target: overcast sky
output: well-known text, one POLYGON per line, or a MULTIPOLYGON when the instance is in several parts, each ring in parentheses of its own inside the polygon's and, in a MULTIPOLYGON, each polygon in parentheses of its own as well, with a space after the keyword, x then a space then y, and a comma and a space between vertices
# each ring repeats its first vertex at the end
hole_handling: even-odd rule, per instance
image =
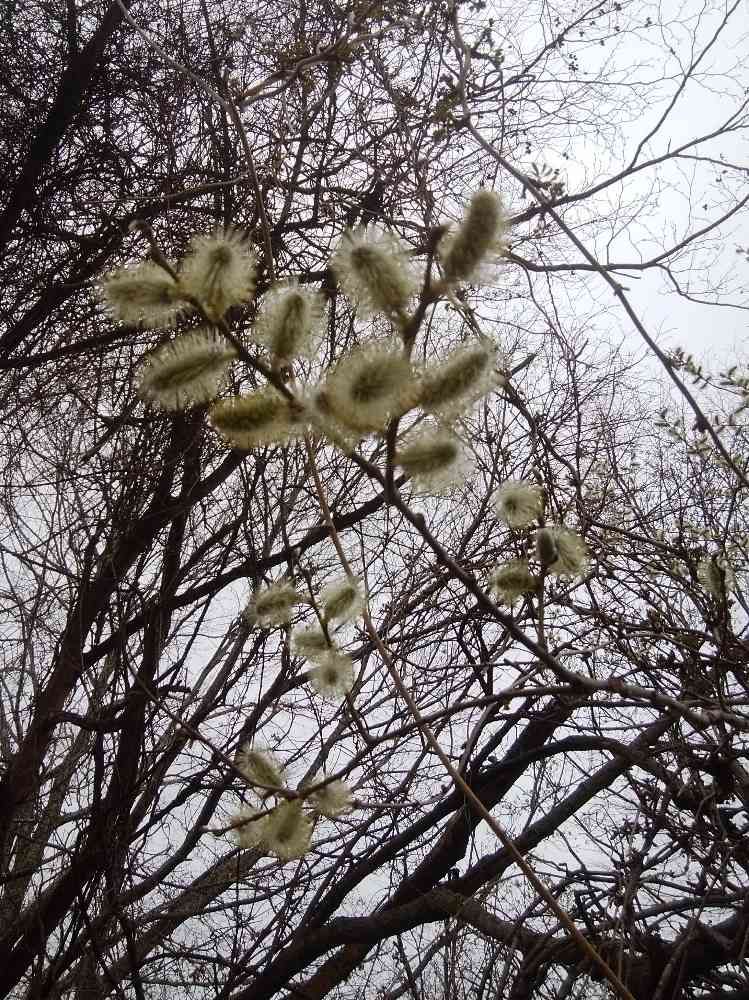
MULTIPOLYGON (((749 210, 724 225, 719 238, 695 255, 694 263, 704 265, 709 275, 708 282, 722 285, 721 307, 696 304, 674 293, 665 274, 651 271, 628 283, 632 300, 651 333, 668 346, 679 344, 712 367, 747 356, 747 323, 749 312, 749 263, 735 251, 738 246, 749 247, 749 210)), ((721 33, 699 67, 705 75, 699 84, 689 84, 676 102, 662 131, 651 142, 653 153, 664 152, 712 130, 735 111, 748 92, 749 74, 736 66, 749 55, 749 5, 742 3, 732 15, 727 30, 721 33)), ((663 193, 658 204, 660 217, 649 221, 651 232, 699 228, 700 222, 724 212, 729 202, 720 195, 727 182, 739 197, 749 195, 749 116, 743 115, 743 130, 725 133, 720 138, 698 147, 693 152, 747 168, 742 176, 735 169, 718 182, 720 167, 685 160, 669 167, 668 174, 680 190, 663 193), (703 204, 709 204, 708 212, 700 212, 703 204), (690 220, 688 195, 693 205, 690 220)), ((702 44, 712 38, 728 5, 711 2, 704 4, 690 0, 684 4, 664 3, 658 6, 665 15, 680 10, 684 26, 681 33, 664 36, 683 65, 693 56, 692 39, 696 36, 702 44)), ((627 130, 635 145, 651 126, 646 119, 632 123, 627 130)), ((642 54, 635 41, 625 43, 619 58, 637 60, 642 54)), ((662 90, 661 101, 654 102, 651 121, 663 112, 665 94, 673 91, 676 81, 662 90)), ((634 244, 641 227, 633 225, 630 236, 634 244)), ((674 57, 663 63, 666 70, 673 72, 674 57)), ((698 275, 694 294, 701 299, 698 275)))
MULTIPOLYGON (((571 193, 623 167, 663 112, 680 83, 681 72, 708 42, 714 41, 699 63, 700 79, 689 82, 668 115, 666 123, 643 149, 643 156, 660 155, 715 129, 748 98, 749 74, 741 62, 749 62, 749 5, 742 1, 732 14, 727 29, 713 37, 731 4, 690 0, 636 6, 638 20, 649 9, 657 27, 641 30, 623 15, 622 26, 633 28, 614 43, 601 44, 590 32, 574 46, 580 55, 581 76, 602 74, 619 83, 612 88, 611 119, 623 123, 622 142, 609 148, 593 134, 574 135, 543 152, 546 162, 562 170, 571 193), (654 81, 643 104, 629 111, 625 104, 628 80, 654 81)), ((718 286, 721 305, 700 305, 676 294, 663 272, 650 271, 621 279, 646 327, 663 347, 681 346, 714 369, 747 357, 747 320, 749 316, 749 264, 736 248, 749 246, 749 207, 677 265, 697 298, 716 299, 709 286, 718 286)), ((647 170, 623 187, 619 213, 626 224, 600 235, 597 250, 599 259, 628 260, 648 259, 725 212, 732 203, 749 194, 749 116, 744 113, 740 128, 686 152, 734 165, 719 179, 721 166, 686 157, 662 166, 660 190, 645 213, 627 220, 627 200, 651 189, 653 173, 647 170)), ((600 278, 591 275, 587 290, 597 307, 608 307, 612 295, 600 278)), ((620 192, 610 190, 599 200, 602 218, 620 192)), ((636 346, 640 336, 626 322, 619 327, 636 346)), ((517 21, 511 29, 539 33, 542 28, 517 21)), ((497 6, 498 22, 502 23, 502 10, 497 6)))

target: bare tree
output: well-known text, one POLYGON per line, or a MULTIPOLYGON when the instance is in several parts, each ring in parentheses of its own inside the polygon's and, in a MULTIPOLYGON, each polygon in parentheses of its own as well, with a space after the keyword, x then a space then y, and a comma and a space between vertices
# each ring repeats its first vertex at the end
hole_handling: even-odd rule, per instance
POLYGON ((634 306, 627 284, 653 274, 689 304, 745 307, 732 275, 714 264, 746 207, 746 170, 719 149, 747 127, 745 65, 726 61, 742 31, 740 5, 668 14, 638 0, 567 7, 317 0, 249 6, 229 0, 67 2, 15 4, 2 24, 2 161, 10 165, 0 203, 2 422, 0 896, 0 995, 27 999, 186 995, 234 1000, 336 996, 718 998, 748 997, 747 797, 747 381, 738 367, 708 372, 686 353, 667 349, 634 306), (675 139, 676 112, 706 92, 720 92, 712 119, 675 139), (665 225, 657 202, 679 198, 690 208, 665 225))

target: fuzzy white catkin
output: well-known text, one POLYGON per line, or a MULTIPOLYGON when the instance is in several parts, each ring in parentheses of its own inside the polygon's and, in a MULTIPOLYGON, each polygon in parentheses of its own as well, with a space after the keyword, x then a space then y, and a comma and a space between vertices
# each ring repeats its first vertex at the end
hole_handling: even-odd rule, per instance
POLYGON ((314 625, 294 630, 291 640, 293 649, 296 654, 310 660, 317 660, 329 650, 331 646, 325 634, 319 626, 314 625))
POLYGON ((253 253, 244 241, 242 234, 233 230, 224 230, 209 236, 200 235, 192 238, 190 254, 186 257, 179 276, 182 289, 201 304, 203 310, 208 318, 215 321, 221 320, 229 308, 249 301, 254 293, 255 283, 255 259, 253 253))
MULTIPOLYGON (((316 811, 323 816, 330 819, 335 819, 350 812, 353 808, 354 802, 353 795, 348 785, 343 780, 333 780, 319 789, 310 796, 310 800, 316 811)), ((314 779, 313 783, 323 780, 323 775, 319 775, 314 779)))
POLYGON ((553 563, 558 557, 558 549, 554 530, 550 528, 542 528, 537 531, 535 539, 536 557, 543 567, 547 567, 553 563))
POLYGON ((267 789, 280 789, 284 787, 283 768, 270 751, 258 749, 249 744, 244 744, 235 756, 235 765, 249 784, 267 789))
POLYGON ((558 526, 541 528, 536 534, 536 556, 551 575, 575 577, 584 575, 588 567, 589 557, 587 546, 581 537, 573 532, 558 526))
POLYGON ((266 587, 259 588, 254 594, 250 603, 243 614, 248 622, 265 627, 281 626, 290 623, 295 607, 305 600, 289 581, 280 580, 266 587))
POLYGON ((361 614, 364 606, 364 600, 359 581, 352 577, 346 576, 329 585, 321 592, 319 600, 322 607, 325 620, 330 622, 335 621, 342 623, 353 621, 361 614))
POLYGON ((396 313, 405 308, 415 289, 415 282, 406 249, 395 236, 376 227, 345 233, 331 261, 332 268, 344 292, 359 308, 362 313, 377 311, 396 313))
POLYGON ((210 331, 200 329, 180 336, 159 348, 150 355, 142 367, 138 383, 138 392, 141 397, 167 410, 176 411, 193 404, 205 403, 214 398, 220 390, 230 364, 237 355, 233 347, 210 331))
POLYGON ((336 648, 332 648, 316 660, 315 665, 309 674, 309 679, 313 688, 322 698, 330 700, 340 700, 353 689, 354 677, 354 667, 353 662, 349 656, 336 648))
POLYGON ((473 276, 478 268, 492 250, 503 251, 503 239, 507 229, 506 217, 500 198, 496 193, 482 189, 475 193, 471 200, 463 222, 455 233, 448 235, 442 253, 445 278, 449 281, 465 280, 473 276))
POLYGON ((427 411, 445 419, 451 419, 463 413, 474 403, 488 392, 496 383, 495 366, 497 355, 497 345, 483 337, 465 343, 452 352, 445 361, 437 365, 428 366, 422 370, 417 402, 427 411))
POLYGON ((127 323, 152 328, 172 326, 182 311, 191 307, 180 298, 180 286, 165 269, 150 260, 134 266, 117 269, 105 275, 99 288, 99 294, 113 319, 127 323))
POLYGON ((259 816, 258 810, 250 806, 245 805, 240 808, 239 812, 233 815, 230 820, 232 828, 231 834, 238 847, 246 849, 259 847, 262 842, 266 817, 255 818, 259 816))
POLYGON ((300 287, 295 281, 274 285, 265 295, 252 333, 253 339, 264 345, 279 362, 287 364, 299 357, 312 357, 318 347, 323 311, 322 299, 319 293, 311 289, 300 287))
POLYGON ((496 568, 490 576, 490 587, 496 593, 498 600, 511 607, 521 595, 531 592, 537 587, 537 581, 531 572, 527 560, 517 559, 496 568))
POLYGON ((363 434, 383 430, 391 417, 403 413, 414 375, 410 361, 404 355, 401 345, 394 338, 380 341, 373 341, 358 347, 340 359, 326 380, 318 397, 318 405, 324 413, 348 428, 363 434))
POLYGON ((222 400, 210 407, 209 416, 211 424, 229 446, 248 450, 258 447, 284 445, 302 436, 306 425, 304 408, 294 405, 274 388, 268 386, 255 392, 222 400))
POLYGON ((473 468, 472 458, 464 442, 449 428, 439 427, 430 427, 408 435, 396 450, 395 461, 413 481, 417 488, 425 493, 437 495, 447 492, 465 482, 473 468))
POLYGON ((493 497, 493 503, 496 514, 501 521, 512 528, 521 528, 533 523, 542 512, 543 508, 543 494, 540 488, 522 480, 509 480, 501 485, 493 497))
POLYGON ((300 801, 284 801, 275 807, 265 820, 263 831, 263 844, 269 853, 283 861, 298 859, 306 854, 310 846, 312 830, 312 822, 304 812, 300 801))

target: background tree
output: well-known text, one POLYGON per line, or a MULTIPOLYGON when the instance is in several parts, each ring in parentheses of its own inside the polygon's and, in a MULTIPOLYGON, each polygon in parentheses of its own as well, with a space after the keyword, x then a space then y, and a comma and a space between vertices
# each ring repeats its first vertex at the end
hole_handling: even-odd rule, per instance
POLYGON ((206 997, 468 995, 735 998, 747 995, 746 773, 746 382, 737 368, 720 376, 658 345, 623 285, 657 273, 687 300, 734 302, 731 275, 709 265, 747 203, 745 169, 720 155, 719 142, 747 128, 744 67, 713 62, 724 38, 741 34, 740 7, 669 13, 638 2, 554 7, 383 3, 78 2, 15 4, 2 27, 2 161, 12 165, 1 200, 3 605, 0 994, 17 997, 206 997), (333 370, 345 390, 358 346, 396 335, 411 353, 418 396, 391 408, 389 425, 371 434, 363 408, 336 429, 318 412, 303 441, 232 443, 208 394, 195 406, 157 407, 160 368, 208 321, 238 353, 219 396, 274 390, 301 400, 333 370), (405 458, 436 362, 490 342, 499 346, 493 383, 455 422, 474 468, 446 497, 424 489, 405 458), (353 228, 363 242, 386 229, 408 248, 415 292, 366 316, 331 258, 353 228), (161 284, 161 319, 178 304, 172 278, 201 270, 199 237, 226 231, 243 292, 217 306, 212 280, 190 284, 174 331, 113 287, 138 275, 161 284), (292 278, 325 300, 319 350, 298 361, 256 342, 272 286, 292 278), (345 561, 366 591, 366 611, 330 634, 355 664, 328 686, 297 632, 324 610, 345 561), (464 219, 479 188, 499 191, 510 219, 503 252, 474 274, 453 266, 442 224, 464 219), (714 120, 671 142, 674 111, 708 87, 723 94, 714 120), (616 345, 623 324, 635 327, 675 387, 669 399, 655 371, 616 345), (288 578, 305 599, 280 626, 267 605, 267 585, 288 578), (312 840, 304 852, 267 826, 286 806, 312 840), (656 202, 690 197, 690 210, 658 229, 656 202), (268 763, 243 747, 270 753, 284 765, 282 789, 268 763), (610 296, 602 316, 594 281, 610 296), (518 571, 534 577, 513 595, 518 571))

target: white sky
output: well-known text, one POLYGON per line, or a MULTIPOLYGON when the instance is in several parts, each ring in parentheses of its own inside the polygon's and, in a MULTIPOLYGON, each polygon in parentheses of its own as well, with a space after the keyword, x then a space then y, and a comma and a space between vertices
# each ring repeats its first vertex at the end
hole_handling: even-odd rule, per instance
MULTIPOLYGON (((621 142, 609 144, 593 134, 576 134, 543 152, 543 160, 561 169, 571 193, 622 169, 662 113, 680 83, 681 71, 714 36, 730 3, 667 0, 662 3, 624 5, 623 27, 636 11, 635 25, 649 13, 659 28, 636 30, 602 46, 589 30, 583 40, 570 35, 568 51, 580 53, 580 78, 594 79, 599 72, 623 85, 611 88, 611 121, 621 122, 621 142), (654 81, 643 104, 627 109, 627 80, 654 81)), ((746 168, 741 171, 732 168, 719 181, 720 165, 684 157, 659 167, 658 193, 653 192, 655 172, 645 170, 620 188, 612 188, 597 197, 603 219, 621 195, 617 215, 625 221, 619 229, 598 235, 597 258, 628 261, 651 258, 725 212, 732 203, 749 194, 749 115, 745 112, 739 128, 687 152, 746 168), (649 192, 653 195, 646 212, 627 218, 629 200, 649 192)), ((653 270, 621 278, 642 321, 661 346, 672 348, 679 345, 714 370, 748 358, 746 325, 749 318, 749 262, 735 251, 738 246, 749 247, 749 205, 740 216, 734 217, 677 266, 696 298, 714 299, 704 284, 718 286, 721 305, 701 305, 676 294, 665 273, 653 270)), ((689 82, 671 110, 665 124, 645 147, 642 158, 660 155, 713 130, 745 101, 749 92, 749 70, 739 62, 749 62, 749 5, 742 2, 699 65, 700 79, 689 82)), ((592 276, 586 283, 592 303, 576 302, 577 307, 609 308, 613 296, 600 277, 592 276)), ((636 349, 641 340, 625 316, 611 318, 613 339, 621 330, 636 349)), ((522 28, 531 37, 542 31, 538 23, 522 28)), ((564 20, 577 16, 582 8, 572 4, 564 20)), ((494 12, 501 25, 503 12, 498 6, 494 12)), ((512 23, 512 31, 520 30, 520 21, 512 23)))
MULTIPOLYGON (((747 357, 747 321, 749 317, 749 262, 735 252, 737 245, 749 246, 749 209, 727 223, 712 247, 695 256, 695 263, 704 263, 709 269, 710 280, 723 286, 722 307, 696 304, 674 293, 665 275, 651 271, 629 282, 630 297, 650 332, 668 346, 680 345, 713 368, 747 357)), ((651 143, 652 152, 661 153, 710 131, 734 112, 740 99, 746 100, 749 72, 737 70, 736 61, 749 55, 749 6, 743 3, 731 17, 729 29, 722 33, 700 67, 711 76, 699 84, 689 84, 671 112, 665 129, 651 143)), ((679 232, 689 224, 688 196, 695 211, 691 228, 697 228, 707 219, 718 215, 723 181, 717 182, 719 167, 685 161, 669 166, 668 173, 681 190, 663 193, 659 202, 660 217, 650 221, 651 230, 672 229, 679 232), (701 205, 708 203, 709 211, 701 212, 701 205)), ((703 43, 711 37, 724 13, 725 4, 689 2, 681 4, 665 3, 658 6, 669 14, 678 10, 686 23, 680 37, 668 38, 682 64, 689 60, 694 32, 703 43)), ((749 115, 743 114, 743 130, 730 132, 694 151, 748 168, 743 176, 732 170, 733 188, 740 196, 749 194, 749 115)), ((649 129, 639 120, 626 130, 634 146, 649 129)), ((641 54, 634 44, 625 44, 621 56, 637 59, 641 54)), ((655 104, 652 118, 661 113, 662 102, 655 104)), ((633 226, 633 243, 637 231, 633 226)))

